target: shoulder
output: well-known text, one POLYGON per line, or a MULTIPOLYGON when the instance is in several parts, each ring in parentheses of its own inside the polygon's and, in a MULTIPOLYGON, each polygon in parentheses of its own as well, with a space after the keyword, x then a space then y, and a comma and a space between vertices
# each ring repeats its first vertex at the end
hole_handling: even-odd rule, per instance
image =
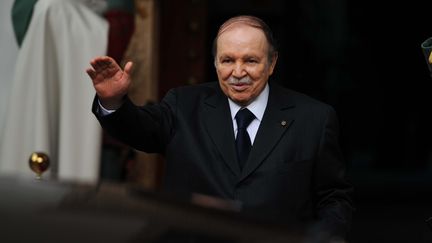
POLYGON ((269 97, 269 103, 271 100, 271 105, 279 108, 288 112, 304 125, 309 124, 322 124, 317 127, 319 127, 328 123, 338 123, 338 117, 334 108, 330 105, 324 102, 303 93, 289 89, 283 87, 279 85, 272 84, 270 87, 270 94, 274 97, 269 97))
POLYGON ((219 86, 218 82, 209 82, 207 83, 195 84, 182 86, 170 89, 167 93, 163 99, 163 103, 167 103, 171 105, 180 106, 186 106, 190 108, 199 106, 204 101, 211 97, 220 97, 218 98, 224 97, 222 92, 219 86))
POLYGON ((280 85, 275 83, 271 83, 270 86, 271 94, 276 101, 286 105, 287 106, 291 106, 299 108, 306 108, 314 110, 326 110, 333 109, 331 105, 312 97, 306 94, 290 89, 284 87, 280 85))
POLYGON ((339 129, 339 125, 338 116, 334 108, 330 105, 317 99, 303 93, 289 89, 276 85, 277 89, 274 93, 278 100, 281 101, 282 105, 276 103, 276 106, 281 106, 279 107, 296 120, 296 124, 309 130, 308 132, 316 131, 317 133, 321 133, 323 131, 329 131, 329 129, 337 134, 339 129))

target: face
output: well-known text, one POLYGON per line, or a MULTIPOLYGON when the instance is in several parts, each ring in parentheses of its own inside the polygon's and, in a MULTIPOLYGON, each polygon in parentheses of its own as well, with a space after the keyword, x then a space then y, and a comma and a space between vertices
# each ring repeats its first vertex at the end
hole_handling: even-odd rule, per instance
POLYGON ((242 24, 231 26, 220 35, 217 40, 217 50, 215 60, 216 69, 220 86, 223 92, 232 100, 241 106, 245 106, 251 103, 261 92, 264 88, 270 75, 272 74, 277 58, 276 56, 269 60, 268 55, 269 48, 268 43, 264 34, 261 30, 253 27, 242 24))

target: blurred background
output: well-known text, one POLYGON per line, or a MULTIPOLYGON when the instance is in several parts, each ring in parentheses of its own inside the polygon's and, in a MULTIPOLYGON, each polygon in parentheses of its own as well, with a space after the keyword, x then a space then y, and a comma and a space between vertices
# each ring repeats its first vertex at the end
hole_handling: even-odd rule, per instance
MULTIPOLYGON (((201 0, 137 0, 133 1, 83 1, 107 26, 106 38, 107 42, 106 54, 114 57, 117 61, 134 60, 137 65, 134 75, 131 96, 137 103, 158 102, 171 87, 217 80, 211 53, 212 42, 219 26, 229 17, 241 14, 251 14, 260 17, 272 28, 279 47, 279 57, 275 73, 271 79, 286 87, 299 91, 332 105, 339 115, 341 134, 340 141, 348 166, 348 174, 355 187, 355 203, 357 207, 349 242, 432 242, 432 231, 425 222, 432 214, 432 132, 431 103, 432 80, 420 47, 421 42, 432 35, 430 24, 432 5, 431 1, 400 1, 299 0, 295 1, 271 0, 221 0, 217 1, 201 0)), ((157 156, 145 154, 132 150, 100 131, 100 153, 94 163, 94 175, 83 180, 92 182, 102 180, 138 183, 149 189, 156 189, 163 174, 163 159, 157 156)), ((21 47, 18 43, 12 22, 13 0, 1 2, 1 33, 0 86, 2 102, 0 121, 4 133, 9 110, 14 109, 9 97, 15 80, 13 72, 19 51, 32 42, 26 42, 26 33, 21 47)), ((3 164, 11 162, 2 160, 0 164, 0 173, 20 174, 24 168, 11 169, 3 164)), ((49 176, 55 179, 63 179, 58 157, 49 176)), ((81 112, 90 114, 92 94, 88 98, 88 108, 81 112)), ((80 99, 80 92, 76 90, 74 99, 80 99)), ((2 137, 2 146, 9 142, 2 137)), ((25 25, 19 29, 30 31, 25 25)), ((52 11, 48 6, 45 13, 52 11)), ((75 51, 80 52, 81 48, 77 47, 75 51)), ((30 153, 19 152, 25 156, 30 153)), ((87 164, 92 162, 80 161, 87 164)))

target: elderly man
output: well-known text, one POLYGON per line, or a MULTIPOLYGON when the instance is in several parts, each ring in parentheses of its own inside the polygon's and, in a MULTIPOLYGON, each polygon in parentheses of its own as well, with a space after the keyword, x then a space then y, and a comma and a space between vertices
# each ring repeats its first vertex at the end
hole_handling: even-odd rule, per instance
POLYGON ((271 30, 261 19, 251 16, 237 16, 226 21, 220 28, 214 43, 214 62, 217 72, 219 83, 214 82, 172 89, 160 103, 138 107, 127 98, 132 62, 127 63, 123 70, 109 57, 98 57, 91 61, 91 67, 87 71, 92 80, 97 94, 92 110, 104 128, 112 135, 139 150, 164 154, 166 158, 166 168, 163 186, 165 191, 182 194, 199 193, 239 201, 245 210, 250 210, 271 216, 277 216, 287 222, 318 223, 320 230, 334 236, 345 236, 350 222, 352 210, 350 195, 352 187, 344 178, 344 164, 338 143, 338 125, 335 111, 329 106, 300 93, 286 89, 268 81, 274 70, 278 56, 271 30))

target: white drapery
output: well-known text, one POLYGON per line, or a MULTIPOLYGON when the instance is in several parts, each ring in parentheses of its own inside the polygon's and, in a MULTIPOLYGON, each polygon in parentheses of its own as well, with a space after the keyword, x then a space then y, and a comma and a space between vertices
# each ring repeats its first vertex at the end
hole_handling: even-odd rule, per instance
POLYGON ((47 153, 51 159, 51 167, 49 171, 44 177, 50 177, 55 179, 85 182, 94 182, 98 180, 101 143, 101 129, 90 110, 91 102, 95 93, 90 80, 85 72, 92 58, 99 55, 105 55, 107 49, 108 31, 108 23, 102 18, 78 1, 70 0, 39 0, 36 4, 31 22, 18 55, 11 94, 2 132, 0 152, 0 173, 34 177, 34 173, 29 169, 28 158, 32 152, 39 151, 47 153))
POLYGON ((0 126, 0 141, 1 139, 1 129, 3 126, 5 119, 6 111, 13 79, 14 69, 18 52, 18 45, 14 35, 11 14, 12 7, 14 0, 6 0, 4 1, 0 1, 0 51, 1 55, 0 62, 0 126))

